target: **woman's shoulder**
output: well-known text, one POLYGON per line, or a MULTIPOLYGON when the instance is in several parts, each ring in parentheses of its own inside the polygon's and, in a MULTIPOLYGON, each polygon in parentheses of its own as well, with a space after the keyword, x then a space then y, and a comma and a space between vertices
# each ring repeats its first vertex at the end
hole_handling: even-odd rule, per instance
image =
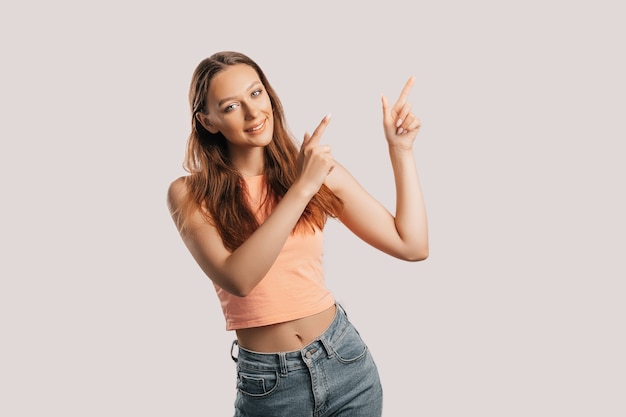
POLYGON ((179 207, 186 198, 188 194, 188 181, 189 176, 185 175, 177 178, 170 183, 168 189, 167 196, 167 200, 168 206, 172 211, 179 207))

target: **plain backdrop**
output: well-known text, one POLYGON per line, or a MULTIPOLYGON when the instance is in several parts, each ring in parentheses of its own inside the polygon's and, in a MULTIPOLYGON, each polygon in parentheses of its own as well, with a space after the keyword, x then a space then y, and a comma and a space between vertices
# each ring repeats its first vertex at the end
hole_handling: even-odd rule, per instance
POLYGON ((298 141, 328 113, 334 115, 323 141, 331 145, 334 154, 376 198, 394 210, 393 182, 381 125, 380 94, 395 100, 409 75, 417 76, 409 99, 423 124, 414 148, 429 215, 431 255, 425 262, 407 263, 385 256, 358 240, 335 220, 328 223, 325 245, 327 282, 369 345, 379 367, 385 393, 384 415, 441 417, 588 416, 626 416, 626 319, 624 117, 626 110, 624 5, 617 1, 430 1, 338 2, 255 1, 60 1, 3 2, 0 8, 0 189, 2 196, 0 223, 0 415, 5 417, 40 416, 230 416, 234 410, 235 374, 229 351, 234 334, 227 332, 214 289, 190 257, 168 214, 165 199, 168 184, 180 174, 190 122, 186 91, 198 61, 219 50, 238 50, 258 61, 283 101, 289 125, 298 141))

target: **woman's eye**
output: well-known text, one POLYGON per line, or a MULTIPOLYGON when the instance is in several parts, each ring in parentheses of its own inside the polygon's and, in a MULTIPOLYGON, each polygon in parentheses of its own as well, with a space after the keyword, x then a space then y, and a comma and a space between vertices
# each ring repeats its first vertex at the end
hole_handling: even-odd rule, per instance
POLYGON ((229 112, 233 110, 237 107, 237 104, 233 103, 234 104, 231 104, 225 107, 224 110, 225 112, 229 112))
POLYGON ((259 96, 260 95, 262 91, 259 89, 260 90, 255 90, 252 94, 253 97, 259 96))

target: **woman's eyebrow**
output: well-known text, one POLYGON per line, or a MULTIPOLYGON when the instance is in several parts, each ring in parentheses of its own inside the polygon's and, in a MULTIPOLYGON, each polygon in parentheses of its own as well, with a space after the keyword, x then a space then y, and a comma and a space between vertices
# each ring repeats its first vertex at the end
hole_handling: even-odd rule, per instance
MULTIPOLYGON (((229 101, 235 99, 235 97, 226 97, 218 101, 218 107, 222 106, 223 103, 227 101, 229 101)), ((260 81, 254 81, 254 82, 250 84, 250 86, 244 91, 248 91, 254 87, 258 84, 262 84, 261 83, 260 81)))

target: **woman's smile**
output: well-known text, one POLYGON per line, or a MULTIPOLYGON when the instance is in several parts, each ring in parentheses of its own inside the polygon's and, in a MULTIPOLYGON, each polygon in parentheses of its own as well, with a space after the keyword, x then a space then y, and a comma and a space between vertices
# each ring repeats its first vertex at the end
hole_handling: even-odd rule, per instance
POLYGON ((246 133, 255 134, 257 134, 261 133, 264 129, 266 125, 266 120, 268 119, 265 119, 259 124, 251 128, 245 130, 246 133))

